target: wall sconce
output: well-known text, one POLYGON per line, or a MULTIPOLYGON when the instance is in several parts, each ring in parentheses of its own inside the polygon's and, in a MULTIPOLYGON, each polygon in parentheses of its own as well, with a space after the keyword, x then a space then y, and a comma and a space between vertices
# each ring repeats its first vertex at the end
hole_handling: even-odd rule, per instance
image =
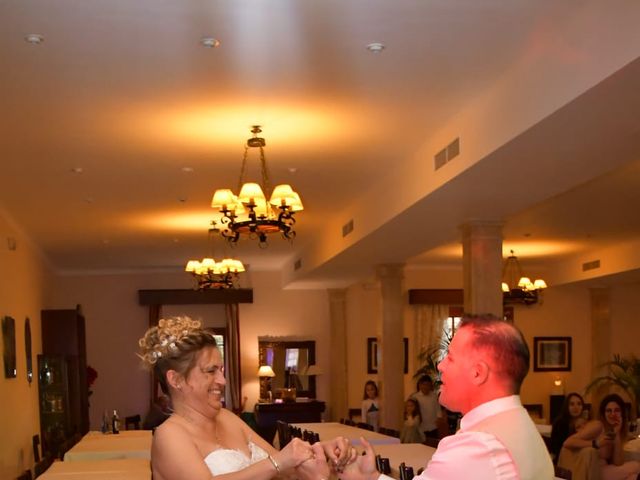
POLYGON ((553 383, 552 391, 551 395, 564 395, 564 384, 562 380, 559 376, 556 376, 553 383))
POLYGON ((264 403, 271 403, 272 399, 271 388, 271 378, 276 376, 271 366, 267 365, 264 365, 259 367, 258 375, 260 382, 260 397, 259 402, 264 403))

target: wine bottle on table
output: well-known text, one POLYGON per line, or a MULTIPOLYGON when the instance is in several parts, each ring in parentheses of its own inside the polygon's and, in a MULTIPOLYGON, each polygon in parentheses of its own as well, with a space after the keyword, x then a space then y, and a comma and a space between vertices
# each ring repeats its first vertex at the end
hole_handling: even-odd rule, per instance
POLYGON ((112 422, 112 433, 115 434, 119 434, 120 430, 120 420, 116 409, 113 411, 112 422))

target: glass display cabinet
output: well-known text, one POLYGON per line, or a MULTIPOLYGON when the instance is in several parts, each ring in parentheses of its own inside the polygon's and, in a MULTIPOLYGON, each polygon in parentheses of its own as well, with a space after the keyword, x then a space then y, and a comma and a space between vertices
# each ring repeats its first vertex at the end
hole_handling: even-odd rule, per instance
POLYGON ((68 358, 62 355, 38 355, 38 375, 41 435, 43 451, 54 457, 59 457, 65 441, 72 433, 72 419, 69 400, 68 358))

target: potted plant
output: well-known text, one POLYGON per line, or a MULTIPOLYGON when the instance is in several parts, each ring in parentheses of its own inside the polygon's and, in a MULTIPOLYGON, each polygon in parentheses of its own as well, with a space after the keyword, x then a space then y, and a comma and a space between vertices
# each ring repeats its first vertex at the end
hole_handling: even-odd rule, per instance
POLYGON ((587 393, 598 387, 605 385, 616 385, 625 390, 630 397, 633 409, 632 416, 637 416, 638 412, 638 402, 640 399, 640 359, 633 355, 626 357, 619 354, 614 354, 613 358, 614 359, 602 365, 608 367, 608 373, 598 377, 591 381, 586 389, 587 393))

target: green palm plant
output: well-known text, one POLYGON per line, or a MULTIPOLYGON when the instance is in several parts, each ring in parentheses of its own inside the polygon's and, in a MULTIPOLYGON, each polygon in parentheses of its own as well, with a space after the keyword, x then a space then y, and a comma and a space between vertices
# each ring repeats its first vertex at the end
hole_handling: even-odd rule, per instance
POLYGON ((640 400, 640 359, 634 355, 627 357, 614 353, 613 360, 602 364, 608 368, 608 373, 592 380, 586 388, 587 394, 594 389, 604 385, 616 385, 625 390, 631 398, 632 404, 634 406, 636 415, 638 411, 638 403, 640 400))
POLYGON ((418 358, 421 367, 414 373, 413 378, 416 379, 424 375, 429 375, 433 381, 436 391, 441 384, 440 373, 438 370, 438 365, 445 356, 447 354, 453 335, 450 331, 444 329, 439 341, 436 344, 426 348, 419 353, 418 358))

